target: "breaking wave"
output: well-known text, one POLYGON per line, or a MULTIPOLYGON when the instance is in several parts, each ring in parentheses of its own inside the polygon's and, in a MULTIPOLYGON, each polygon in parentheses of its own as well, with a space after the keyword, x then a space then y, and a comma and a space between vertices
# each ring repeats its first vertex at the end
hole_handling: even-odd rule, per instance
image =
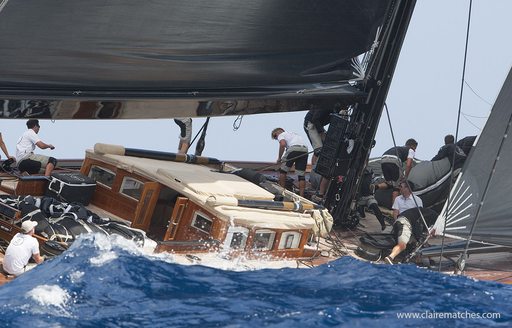
POLYGON ((5 327, 67 327, 71 326, 90 327, 139 327, 143 326, 162 327, 249 327, 272 326, 328 327, 353 326, 377 327, 400 326, 508 326, 512 318, 512 286, 496 283, 475 281, 471 279, 440 274, 409 265, 393 266, 371 264, 347 257, 312 269, 221 270, 198 265, 179 265, 172 254, 148 255, 124 239, 92 235, 79 238, 63 255, 46 262, 12 281, 0 287, 0 316, 5 327), (400 313, 426 313, 499 313, 501 318, 487 319, 398 319, 400 313))

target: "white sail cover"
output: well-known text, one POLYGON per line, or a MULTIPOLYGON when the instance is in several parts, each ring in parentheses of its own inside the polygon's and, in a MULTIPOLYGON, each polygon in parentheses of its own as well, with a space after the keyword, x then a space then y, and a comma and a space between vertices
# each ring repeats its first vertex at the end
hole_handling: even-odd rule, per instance
MULTIPOLYGON (((227 221, 232 220, 236 224, 241 224, 245 226, 255 226, 260 228, 279 229, 312 229, 316 223, 311 215, 303 213, 251 208, 229 205, 236 204, 238 200, 265 200, 270 201, 274 199, 274 195, 262 188, 236 175, 217 172, 208 167, 201 165, 194 165, 185 163, 121 155, 113 153, 99 153, 89 150, 85 153, 87 158, 95 159, 137 174, 172 188, 215 215, 222 220, 227 221), (213 197, 223 201, 219 205, 213 205, 208 201, 213 197)), ((108 145, 108 149, 119 149, 119 146, 108 145)))
POLYGON ((512 139, 508 137, 511 132, 512 114, 512 71, 511 69, 492 110, 484 129, 478 139, 475 147, 468 159, 459 178, 452 189, 450 197, 436 223, 435 228, 438 235, 443 233, 444 225, 448 236, 467 239, 474 224, 471 240, 506 246, 512 246, 512 182, 510 178, 512 174, 512 139))

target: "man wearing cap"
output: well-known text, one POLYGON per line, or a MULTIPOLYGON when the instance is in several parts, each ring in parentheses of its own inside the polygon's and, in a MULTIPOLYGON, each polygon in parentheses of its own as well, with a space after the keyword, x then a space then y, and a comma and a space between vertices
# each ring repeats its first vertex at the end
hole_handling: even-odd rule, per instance
POLYGON ((40 172, 44 172, 45 176, 50 176, 57 163, 57 158, 33 154, 36 146, 41 149, 46 149, 48 148, 52 150, 56 148, 52 144, 48 144, 42 141, 37 135, 40 129, 39 121, 36 119, 31 119, 26 122, 28 130, 24 132, 18 141, 16 147, 16 160, 18 164, 18 167, 21 172, 27 172, 30 174, 34 174, 40 172))
POLYGON ((36 238, 33 237, 34 229, 38 222, 28 220, 23 222, 21 226, 22 232, 15 235, 7 248, 4 256, 3 265, 4 272, 18 276, 26 271, 26 267, 31 256, 37 264, 43 263, 44 259, 40 254, 39 249, 39 244, 36 238))

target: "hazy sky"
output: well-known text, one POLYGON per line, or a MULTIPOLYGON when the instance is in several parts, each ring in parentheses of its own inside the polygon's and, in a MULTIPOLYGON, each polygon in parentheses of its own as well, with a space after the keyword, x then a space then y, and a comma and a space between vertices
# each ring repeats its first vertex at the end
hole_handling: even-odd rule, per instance
MULTIPOLYGON (((469 0, 418 0, 412 20, 404 43, 387 101, 396 142, 400 145, 412 137, 418 141, 417 157, 421 159, 431 159, 443 143, 444 135, 456 132, 457 117, 468 13, 469 0)), ((510 41, 512 0, 474 0, 473 4, 466 73, 462 109, 464 116, 460 120, 459 137, 479 134, 512 63, 512 46, 510 41)), ((90 148, 97 142, 120 144, 133 148, 143 148, 175 152, 177 148, 179 130, 172 120, 107 121, 42 121, 39 135, 43 141, 56 145, 55 151, 46 150, 38 152, 60 158, 83 158, 85 149, 90 148)), ((211 118, 203 155, 226 160, 273 161, 277 160, 278 144, 270 138, 270 130, 279 126, 302 135, 307 140, 303 131, 303 119, 305 112, 244 116, 239 129, 235 132, 232 125, 237 117, 211 118)), ((2 120, 0 128, 9 150, 14 155, 16 141, 26 128, 24 120, 2 120)), ((386 114, 383 114, 376 137, 376 146, 372 152, 372 157, 379 156, 393 145, 386 114)), ((194 136, 206 120, 194 119, 194 136)))

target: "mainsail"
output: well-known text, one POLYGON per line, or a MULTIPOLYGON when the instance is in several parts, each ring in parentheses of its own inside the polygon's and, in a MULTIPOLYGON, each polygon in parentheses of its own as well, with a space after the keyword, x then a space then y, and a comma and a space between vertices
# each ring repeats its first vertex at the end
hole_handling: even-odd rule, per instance
POLYGON ((7 2, 0 9, 0 41, 2 45, 0 67, 0 94, 16 94, 37 95, 37 90, 102 90, 117 92, 130 90, 158 92, 176 90, 194 91, 259 88, 315 83, 345 81, 356 78, 351 59, 370 50, 391 1, 375 0, 215 0, 186 0, 125 1, 103 0, 75 1, 53 1, 25 0, 7 2))
POLYGON ((471 236, 471 240, 506 246, 512 246, 512 209, 510 205, 512 201, 512 184, 509 178, 512 174, 512 139, 508 137, 511 132, 512 116, 512 69, 511 69, 495 103, 491 113, 473 151, 468 158, 461 174, 451 191, 450 197, 437 221, 435 226, 436 234, 442 234, 444 225, 447 236, 466 239, 471 236))
POLYGON ((25 0, 0 2, 0 115, 4 118, 93 119, 133 119, 240 115, 334 108, 364 100, 367 95, 354 82, 367 78, 356 59, 382 45, 379 31, 401 1, 393 0, 159 0, 148 1, 124 0, 54 1, 25 0))

